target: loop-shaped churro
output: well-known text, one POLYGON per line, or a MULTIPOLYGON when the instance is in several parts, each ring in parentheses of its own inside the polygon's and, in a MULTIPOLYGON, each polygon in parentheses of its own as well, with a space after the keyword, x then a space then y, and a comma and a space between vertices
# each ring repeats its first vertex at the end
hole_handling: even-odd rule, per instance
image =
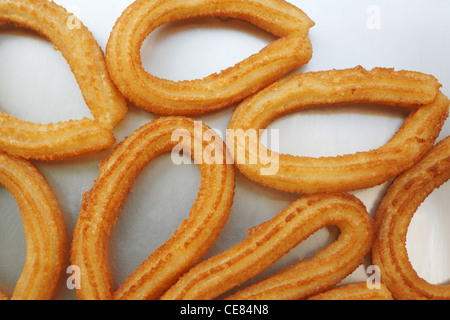
MULTIPOLYGON (((66 255, 66 242, 64 224, 59 207, 52 191, 39 171, 28 161, 10 156, 0 152, 0 184, 9 190, 16 200, 20 210, 23 222, 27 248, 25 265, 12 296, 12 300, 48 300, 53 297, 58 285, 64 266, 66 255)), ((0 294, 0 300, 7 298, 0 294)))
POLYGON ((139 129, 116 147, 111 155, 102 163, 100 173, 93 188, 84 195, 81 211, 74 234, 72 249, 72 263, 81 269, 81 289, 77 290, 77 296, 81 299, 156 299, 185 272, 203 256, 218 236, 227 220, 232 205, 234 194, 234 166, 210 157, 219 155, 226 159, 227 147, 212 129, 191 119, 179 117, 167 117, 153 121, 139 129), (133 181, 145 165, 160 154, 171 151, 176 146, 182 146, 184 151, 189 152, 200 168, 201 176, 201 186, 196 200, 193 205, 188 219, 183 222, 170 239, 148 257, 114 294, 107 254, 107 243, 110 232, 133 181))
POLYGON ((360 282, 347 285, 340 286, 314 296, 309 297, 308 300, 393 300, 392 295, 385 285, 381 283, 376 287, 369 287, 366 282, 360 282))
POLYGON ((336 225, 342 232, 337 240, 309 260, 304 260, 270 277, 233 294, 226 298, 235 300, 300 299, 317 294, 337 284, 360 265, 365 255, 369 252, 374 234, 373 222, 361 201, 349 194, 322 194, 302 197, 272 219, 250 230, 247 239, 232 248, 197 265, 188 272, 162 296, 162 299, 173 300, 181 299, 192 300, 214 299, 257 275, 275 262, 281 257, 316 231, 326 226, 336 225))
POLYGON ((377 232, 372 251, 373 262, 381 268, 381 279, 392 293, 395 299, 404 300, 426 299, 443 300, 450 300, 450 285, 436 285, 430 283, 417 275, 409 260, 406 245, 406 238, 409 225, 420 204, 437 188, 450 179, 450 136, 436 144, 436 145, 426 156, 413 167, 405 172, 395 180, 384 198, 375 215, 376 230, 377 232))
POLYGON ((304 12, 283 0, 192 0, 187 2, 182 0, 155 1, 147 0, 137 0, 125 10, 114 26, 107 46, 106 55, 107 65, 112 77, 122 94, 139 107, 159 115, 180 115, 189 116, 202 114, 230 106, 275 81, 290 71, 307 63, 311 59, 312 50, 308 35, 309 30, 314 24, 304 12), (204 16, 230 17, 245 20, 275 35, 280 37, 261 51, 230 68, 202 79, 176 82, 156 77, 145 71, 142 65, 140 50, 143 42, 150 33, 158 27, 171 21, 204 16))
POLYGON ((93 115, 93 119, 88 118, 49 124, 37 124, 21 120, 15 117, 0 112, 0 149, 10 154, 30 159, 51 160, 57 160, 95 152, 113 146, 115 142, 112 130, 124 117, 127 111, 126 103, 109 76, 104 59, 104 55, 90 31, 79 21, 73 27, 69 22, 74 16, 52 1, 42 0, 5 0, 0 2, 0 23, 12 23, 18 26, 34 30, 48 39, 59 49, 66 60, 75 76, 86 103, 93 115))
POLYGON ((434 77, 416 72, 377 68, 367 71, 360 66, 352 69, 294 74, 279 81, 242 102, 234 113, 228 127, 227 143, 237 168, 247 177, 254 182, 280 190, 297 193, 341 192, 372 187, 395 178, 398 174, 412 166, 432 148, 448 115, 450 101, 439 91, 440 85, 434 77), (393 138, 380 148, 369 151, 335 157, 303 157, 281 154, 266 149, 260 141, 260 131, 278 118, 286 114, 313 107, 352 103, 371 103, 412 108, 411 112, 393 138), (269 158, 279 159, 277 171, 269 174, 263 174, 267 164, 261 157, 269 154, 269 158))

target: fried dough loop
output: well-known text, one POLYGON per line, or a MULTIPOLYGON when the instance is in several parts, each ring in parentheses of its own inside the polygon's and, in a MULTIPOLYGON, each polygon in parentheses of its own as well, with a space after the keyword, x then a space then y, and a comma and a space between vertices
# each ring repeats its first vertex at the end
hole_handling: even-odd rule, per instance
POLYGON ((419 160, 434 144, 448 116, 449 100, 439 91, 440 85, 434 77, 416 72, 378 68, 368 71, 359 66, 352 69, 334 70, 291 75, 277 82, 242 102, 234 112, 228 127, 234 134, 226 139, 234 159, 245 154, 245 161, 235 161, 237 168, 248 178, 258 183, 278 190, 297 193, 344 192, 372 187, 392 179, 419 160), (376 150, 335 157, 325 157, 317 158, 292 156, 269 151, 261 144, 259 132, 276 119, 286 114, 313 107, 335 105, 344 103, 370 103, 411 108, 411 112, 401 127, 390 141, 376 150), (261 175, 265 165, 263 160, 259 158, 261 154, 275 154, 279 160, 279 171, 270 175, 261 175), (248 130, 253 130, 258 134, 249 136, 249 143, 239 137, 239 132, 245 135, 248 130), (256 146, 257 155, 250 146, 256 146), (251 162, 251 158, 259 160, 251 162))
POLYGON ((81 23, 77 24, 77 28, 68 27, 68 19, 74 16, 52 1, 42 0, 8 0, 0 2, 0 24, 8 23, 34 30, 49 40, 59 49, 71 68, 79 85, 85 101, 95 119, 87 118, 49 124, 39 124, 23 121, 0 111, 0 149, 10 154, 29 159, 50 160, 58 160, 96 152, 103 149, 111 147, 116 142, 111 130, 126 116, 127 108, 125 100, 115 86, 109 76, 103 54, 95 39, 88 29, 81 23))
POLYGON ((396 179, 384 198, 375 215, 377 234, 372 250, 373 260, 381 269, 381 278, 396 299, 401 300, 431 299, 438 300, 450 300, 450 285, 434 285, 419 277, 409 261, 406 246, 406 238, 409 225, 420 204, 437 188, 450 179, 450 136, 441 141, 419 162, 396 179))
MULTIPOLYGON (((60 210, 53 193, 44 178, 36 168, 26 160, 15 158, 0 151, 0 184, 10 191, 18 203, 23 222, 27 248, 25 266, 17 283, 11 299, 16 300, 48 300, 52 298, 58 286, 60 277, 64 267, 66 255, 66 242, 64 225, 60 210)), ((7 298, 0 293, 0 300, 7 298)))
POLYGON ((161 1, 137 0, 126 9, 116 23, 109 39, 106 52, 107 65, 113 79, 122 94, 139 107, 159 115, 175 115, 192 116, 217 110, 230 106, 275 81, 292 70, 305 64, 311 59, 312 50, 308 35, 309 30, 314 24, 304 12, 283 0, 195 0, 191 1, 175 0, 161 1), (143 42, 150 33, 158 27, 172 21, 204 16, 232 17, 247 21, 279 37, 260 52, 221 72, 201 79, 177 82, 158 78, 146 72, 142 66, 140 50, 143 42))
POLYGON ((273 276, 241 290, 225 298, 235 300, 303 299, 328 289, 338 283, 359 266, 371 247, 374 234, 373 222, 361 201, 349 194, 321 194, 302 197, 272 219, 250 230, 247 239, 232 248, 197 265, 190 270, 161 297, 166 300, 201 300, 214 299, 257 275, 316 231, 325 226, 336 225, 341 230, 341 234, 336 241, 309 260, 304 260, 277 273, 273 276))
MULTIPOLYGON (((72 248, 72 263, 80 267, 82 275, 81 280, 81 289, 77 290, 77 296, 81 299, 138 299, 156 299, 186 271, 203 256, 216 239, 228 218, 234 195, 234 168, 232 164, 219 164, 209 161, 205 152, 194 152, 195 144, 199 143, 203 151, 209 144, 196 133, 196 122, 191 119, 180 117, 168 117, 155 120, 143 126, 117 146, 109 157, 102 163, 99 176, 94 186, 83 198, 81 213, 76 226, 72 248), (110 232, 133 181, 147 163, 162 153, 170 152, 178 143, 171 138, 175 131, 184 132, 190 139, 183 139, 182 144, 195 143, 186 147, 200 168, 201 174, 201 187, 188 219, 184 221, 170 239, 154 252, 125 282, 114 294, 107 254, 107 243, 110 232)), ((219 137, 215 136, 216 151, 221 150, 226 158, 227 147, 219 137)), ((213 132, 206 125, 200 125, 200 132, 213 132)))

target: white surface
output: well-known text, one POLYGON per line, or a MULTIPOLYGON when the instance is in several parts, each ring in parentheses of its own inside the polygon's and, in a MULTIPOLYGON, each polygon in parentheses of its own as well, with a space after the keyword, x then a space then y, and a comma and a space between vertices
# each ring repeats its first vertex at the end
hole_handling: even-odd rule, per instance
MULTIPOLYGON (((419 71, 432 74, 443 84, 443 92, 450 97, 450 21, 448 17, 450 2, 445 0, 399 0, 395 1, 329 0, 290 1, 305 11, 317 23, 310 33, 314 51, 311 62, 295 72, 313 71, 361 66, 368 68, 379 66, 419 71), (372 18, 379 11, 379 28, 371 28, 372 18)), ((198 191, 200 180, 198 168, 194 165, 175 166, 167 154, 150 163, 136 182, 110 239, 110 261, 116 287, 155 249, 167 239, 187 215, 198 191)), ((0 34, 0 110, 27 120, 45 123, 91 116, 68 65, 52 44, 32 33, 24 31, 2 30, 0 34)), ((233 65, 259 50, 272 41, 274 37, 245 22, 208 18, 169 24, 152 33, 144 44, 142 51, 145 68, 155 75, 174 80, 199 78, 233 65)), ((270 128, 280 128, 280 151, 297 155, 326 156, 368 150, 382 146, 396 131, 407 115, 387 108, 349 106, 341 108, 303 111, 283 118, 273 123, 270 128)), ((413 265, 420 276, 433 283, 448 283, 450 279, 450 235, 445 231, 450 229, 449 200, 450 184, 446 183, 426 200, 414 217, 408 233, 408 251, 413 265)), ((235 200, 229 220, 221 236, 206 257, 219 253, 244 239, 247 229, 269 219, 300 196, 270 190, 248 181, 238 173, 235 200)), ((63 212, 69 243, 79 212, 82 194, 91 188, 98 173, 98 164, 111 150, 106 150, 97 154, 66 161, 47 163, 34 161, 53 189, 63 212)), ((0 289, 7 294, 11 293, 24 265, 26 247, 18 207, 8 191, 0 186, 0 289)), ((114 22, 132 0, 57 0, 56 2, 75 12, 89 28, 104 50, 114 22)), ((309 257, 337 237, 338 231, 331 227, 317 232, 262 275, 267 275, 304 257, 309 257)), ((130 105, 129 115, 114 131, 119 142, 156 116, 130 105)), ((389 183, 377 187, 353 192, 365 203, 372 216, 389 183)), ((224 133, 233 111, 232 108, 197 118, 224 133)), ((63 275, 57 299, 75 299, 75 294, 64 286, 67 275, 63 275)), ((364 265, 343 281, 347 283, 367 279, 364 265)), ((439 140, 450 135, 450 121, 446 122, 439 140)))

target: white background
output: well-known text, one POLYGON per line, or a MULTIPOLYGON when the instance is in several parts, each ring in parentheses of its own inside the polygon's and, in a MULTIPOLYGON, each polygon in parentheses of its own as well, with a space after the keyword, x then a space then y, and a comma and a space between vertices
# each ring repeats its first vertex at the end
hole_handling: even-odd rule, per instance
MULTIPOLYGON (((291 0, 317 23, 310 33, 314 54, 309 64, 293 72, 301 72, 347 68, 361 65, 366 68, 391 67, 433 74, 442 84, 444 93, 450 97, 450 2, 445 0, 398 0, 394 1, 330 0, 291 0), (379 12, 379 24, 372 24, 373 14, 379 12)), ((154 250, 168 238, 187 215, 198 191, 200 180, 199 169, 194 165, 175 166, 168 155, 163 155, 149 164, 135 183, 111 236, 109 244, 110 263, 116 287, 154 250)), ((91 116, 67 63, 51 43, 33 33, 12 29, 0 31, 0 110, 29 121, 46 123, 91 116)), ((187 80, 203 77, 231 66, 258 51, 274 40, 273 36, 245 22, 207 18, 172 23, 158 29, 149 36, 141 49, 145 68, 154 75, 173 80, 187 80)), ((385 144, 398 129, 407 115, 397 109, 358 105, 345 107, 303 111, 278 119, 269 128, 280 129, 280 152, 297 155, 329 156, 373 149, 385 144)), ((450 236, 446 231, 450 229, 449 200, 450 184, 446 183, 426 200, 413 218, 407 237, 407 246, 411 261, 418 274, 432 283, 448 283, 450 279, 450 236)), ((238 173, 235 199, 228 223, 207 257, 219 253, 245 239, 247 230, 271 218, 300 196, 271 190, 252 183, 238 173)), ((99 170, 99 162, 112 150, 105 150, 100 153, 71 160, 47 163, 35 161, 54 191, 63 213, 69 244, 78 215, 83 193, 91 188, 99 170)), ((10 295, 24 265, 26 248, 22 223, 17 205, 9 192, 0 185, 0 290, 10 295)), ((93 33, 103 50, 115 21, 132 0, 58 0, 57 2, 76 14, 93 33)), ((319 230, 263 274, 268 275, 305 257, 309 257, 335 239, 339 233, 335 227, 319 230)), ((158 117, 131 105, 127 117, 115 130, 116 140, 121 141, 142 125, 158 117)), ((386 183, 374 188, 352 192, 364 202, 371 216, 390 184, 386 183)), ((197 119, 224 133, 235 106, 197 119)), ((370 262, 369 256, 363 265, 345 279, 344 284, 367 279, 366 269, 370 262)), ((64 274, 56 299, 75 299, 75 293, 64 286, 68 275, 64 274)), ((450 119, 445 125, 439 140, 450 135, 450 119)))

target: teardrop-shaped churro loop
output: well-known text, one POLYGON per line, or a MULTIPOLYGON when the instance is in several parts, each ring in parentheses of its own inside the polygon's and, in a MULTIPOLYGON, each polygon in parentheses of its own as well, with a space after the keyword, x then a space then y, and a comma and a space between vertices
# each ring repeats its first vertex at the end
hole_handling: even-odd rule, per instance
POLYGON ((385 283, 396 299, 405 300, 430 299, 439 300, 450 300, 450 284, 438 285, 430 283, 417 275, 409 260, 406 245, 406 238, 409 225, 416 211, 423 201, 437 188, 450 179, 450 136, 436 144, 436 145, 423 159, 396 179, 384 198, 375 215, 377 234, 372 251, 373 262, 381 268, 381 281, 385 283))
POLYGON ((94 119, 85 118, 81 120, 47 124, 37 124, 21 120, 15 117, 0 112, 0 149, 10 154, 32 159, 49 160, 57 160, 95 152, 113 146, 116 141, 111 130, 126 116, 127 108, 125 100, 115 86, 109 76, 104 59, 104 55, 90 31, 78 20, 76 24, 70 24, 71 19, 75 17, 63 8, 52 1, 42 0, 6 0, 0 2, 0 23, 12 23, 18 26, 34 30, 48 39, 60 50, 74 74, 86 103, 93 115, 94 119))
POLYGON ((290 75, 242 102, 235 111, 228 126, 227 143, 237 168, 248 178, 256 182, 279 190, 298 193, 343 192, 371 187, 393 179, 403 171, 412 166, 432 148, 448 116, 449 108, 449 100, 439 91, 440 85, 434 77, 416 72, 377 68, 370 71, 359 67, 351 69, 325 71, 290 75), (370 103, 406 107, 412 109, 402 126, 384 146, 374 150, 334 157, 322 157, 318 158, 294 156, 268 151, 260 142, 260 131, 267 128, 271 122, 284 115, 308 108, 351 103, 370 103), (268 174, 263 172, 268 166, 261 157, 267 157, 271 159, 276 159, 278 166, 271 169, 268 174), (248 134, 249 130, 256 134, 248 134))
POLYGON ((153 121, 142 127, 116 147, 110 156, 102 162, 99 176, 93 188, 84 195, 81 211, 74 234, 72 249, 72 263, 80 267, 81 273, 81 288, 76 292, 79 299, 156 299, 185 272, 202 257, 215 241, 228 218, 234 195, 234 166, 210 158, 212 152, 207 152, 213 143, 215 156, 220 155, 223 161, 227 156, 227 150, 223 141, 209 128, 191 119, 179 117, 167 117, 153 121), (180 143, 183 145, 183 150, 189 152, 200 168, 201 176, 201 187, 188 217, 180 226, 170 239, 154 252, 125 282, 114 294, 107 254, 107 245, 109 234, 134 180, 147 163, 162 153, 169 152, 180 143), (184 138, 179 142, 180 137, 184 138))
MULTIPOLYGON (((64 225, 60 210, 52 191, 39 171, 28 161, 10 156, 0 152, 0 184, 9 190, 17 201, 22 217, 27 248, 25 265, 12 296, 12 300, 48 300, 52 298, 57 288, 64 267, 66 255, 66 242, 64 225)), ((0 299, 6 299, 4 295, 0 294, 0 299)))
POLYGON ((333 287, 359 266, 371 247, 374 234, 373 222, 361 201, 349 194, 322 194, 305 196, 292 204, 272 219, 250 230, 247 239, 232 248, 201 263, 194 267, 163 295, 161 299, 172 300, 199 300, 214 299, 259 274, 316 231, 324 227, 335 225, 340 229, 341 233, 337 240, 309 260, 304 260, 279 272, 272 276, 231 295, 226 299, 243 300, 303 299, 333 287))
POLYGON ((122 94, 139 107, 154 113, 164 115, 193 115, 202 114, 230 106, 273 82, 290 71, 305 64, 311 59, 312 50, 308 35, 309 30, 314 24, 305 13, 296 7, 282 0, 195 0, 191 1, 177 0, 160 1, 146 0, 138 0, 128 7, 117 21, 111 34, 106 51, 106 61, 112 77, 122 94), (280 37, 261 51, 237 64, 219 73, 197 80, 176 82, 156 77, 145 71, 142 65, 140 50, 143 42, 150 33, 158 27, 171 21, 204 16, 230 17, 245 20, 275 35, 280 37))

